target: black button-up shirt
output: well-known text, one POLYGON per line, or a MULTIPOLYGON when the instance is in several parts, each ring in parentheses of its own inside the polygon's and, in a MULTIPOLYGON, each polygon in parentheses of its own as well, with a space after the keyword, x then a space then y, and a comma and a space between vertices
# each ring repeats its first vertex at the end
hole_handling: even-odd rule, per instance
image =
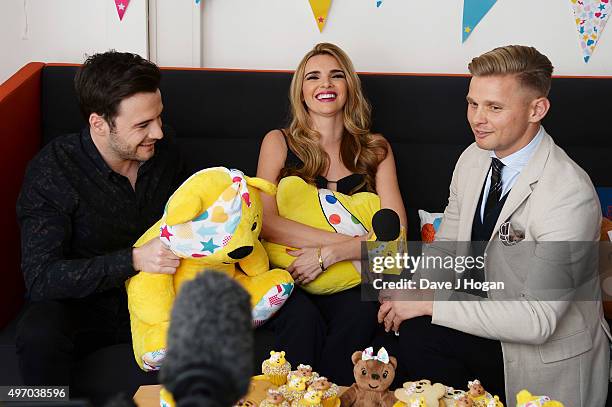
POLYGON ((28 166, 20 195, 17 202, 17 214, 21 229, 22 266, 28 297, 33 301, 90 297, 101 300, 125 296, 124 281, 137 273, 132 267, 132 246, 139 237, 162 216, 165 202, 185 177, 175 142, 168 135, 156 143, 155 155, 140 166, 134 189, 127 178, 110 169, 92 141, 89 129, 84 129, 81 133, 58 137, 44 147, 28 166))

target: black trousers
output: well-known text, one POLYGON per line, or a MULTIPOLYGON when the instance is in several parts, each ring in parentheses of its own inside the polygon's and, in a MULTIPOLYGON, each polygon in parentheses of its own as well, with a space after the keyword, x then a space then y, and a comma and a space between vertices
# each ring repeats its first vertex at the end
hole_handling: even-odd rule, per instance
POLYGON ((26 385, 70 385, 70 397, 88 398, 94 405, 99 405, 115 394, 122 392, 131 397, 141 384, 157 384, 157 374, 142 372, 134 359, 132 350, 129 317, 126 306, 113 310, 98 306, 85 300, 67 300, 63 301, 47 301, 30 304, 19 323, 16 336, 16 345, 21 375, 26 385))
POLYGON ((501 345, 499 341, 482 338, 449 328, 437 325, 431 323, 431 317, 419 317, 404 321, 400 326, 399 336, 395 336, 393 332, 387 334, 383 330, 379 332, 375 341, 377 347, 385 346, 390 355, 396 356, 398 360, 398 370, 394 384, 399 387, 406 381, 416 381, 422 379, 429 379, 432 383, 439 382, 456 389, 467 390, 468 381, 478 379, 489 393, 499 396, 500 400, 506 405, 505 396, 503 359, 501 345))
POLYGON ((361 288, 357 287, 331 295, 311 295, 297 287, 279 312, 268 323, 268 327, 274 330, 276 351, 285 350, 287 358, 295 368, 299 363, 312 365, 313 369, 337 384, 346 386, 354 383, 353 366, 351 355, 356 351, 361 351, 371 345, 377 330, 377 315, 379 303, 361 300, 361 288))

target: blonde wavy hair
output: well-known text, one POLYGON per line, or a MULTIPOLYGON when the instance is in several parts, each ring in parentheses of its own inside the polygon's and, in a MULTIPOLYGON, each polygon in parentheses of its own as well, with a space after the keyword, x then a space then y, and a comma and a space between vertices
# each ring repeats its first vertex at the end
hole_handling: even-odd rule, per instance
POLYGON ((522 85, 535 91, 538 97, 547 97, 551 88, 552 74, 554 69, 550 60, 533 47, 517 45, 507 45, 509 46, 498 47, 475 58, 468 65, 469 72, 474 76, 515 75, 522 85))
POLYGON ((371 122, 371 108, 362 91, 360 79, 356 73, 351 61, 345 52, 336 45, 328 43, 319 43, 303 57, 292 78, 289 95, 291 106, 291 121, 286 133, 288 146, 304 164, 302 168, 286 167, 281 170, 279 179, 291 175, 297 175, 310 184, 315 184, 316 177, 325 173, 329 166, 330 156, 319 146, 320 133, 312 128, 311 120, 302 93, 306 65, 310 58, 319 55, 329 55, 335 58, 344 72, 347 83, 347 99, 343 110, 344 132, 341 142, 340 151, 341 158, 343 163, 350 172, 364 175, 364 181, 349 192, 353 193, 365 186, 368 191, 375 192, 376 188, 375 178, 378 165, 388 154, 387 145, 384 140, 374 138, 370 130, 371 122))

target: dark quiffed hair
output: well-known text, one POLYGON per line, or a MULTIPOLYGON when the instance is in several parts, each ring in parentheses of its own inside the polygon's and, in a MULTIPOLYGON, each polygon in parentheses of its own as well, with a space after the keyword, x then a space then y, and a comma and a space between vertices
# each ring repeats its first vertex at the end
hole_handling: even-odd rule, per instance
POLYGON ((136 54, 119 52, 112 50, 104 53, 100 53, 89 56, 83 65, 78 71, 75 77, 75 88, 82 113, 87 122, 91 113, 96 113, 104 118, 112 128, 118 112, 118 107, 122 100, 140 92, 154 92, 158 90, 160 81, 160 69, 153 63, 136 54))

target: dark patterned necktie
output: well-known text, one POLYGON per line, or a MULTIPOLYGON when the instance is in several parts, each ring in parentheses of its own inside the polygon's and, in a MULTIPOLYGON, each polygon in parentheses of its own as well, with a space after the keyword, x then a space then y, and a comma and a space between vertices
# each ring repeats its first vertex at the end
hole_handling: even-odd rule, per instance
POLYGON ((486 217, 490 212, 498 203, 501 197, 502 189, 502 177, 501 175, 504 164, 500 160, 496 158, 492 158, 491 167, 491 182, 490 187, 485 206, 484 217, 486 217))

